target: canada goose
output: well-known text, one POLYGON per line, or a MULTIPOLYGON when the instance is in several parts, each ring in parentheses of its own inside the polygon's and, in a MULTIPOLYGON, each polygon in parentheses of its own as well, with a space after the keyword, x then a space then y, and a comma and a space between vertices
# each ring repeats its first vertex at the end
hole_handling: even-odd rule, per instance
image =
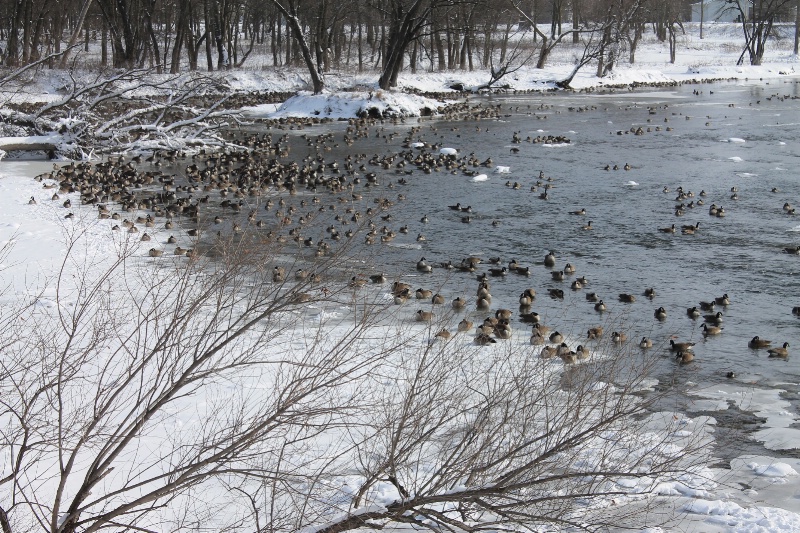
POLYGON ((396 291, 393 293, 394 301, 395 305, 400 305, 406 302, 410 297, 411 291, 410 293, 410 288, 405 288, 400 291, 396 291))
POLYGON ((549 346, 544 346, 539 353, 539 357, 542 359, 549 359, 553 357, 558 353, 558 348, 549 346))
POLYGON ((417 322, 431 321, 433 317, 433 313, 421 309, 416 312, 415 319, 417 322))
POLYGON ((556 258, 555 257, 554 252, 551 251, 545 256, 544 261, 544 266, 547 267, 554 267, 556 262, 556 258))
POLYGON ((625 333, 621 332, 614 331, 611 336, 611 340, 616 343, 622 343, 627 341, 627 336, 625 333))
POLYGON ((665 227, 659 228, 659 231, 663 233, 674 233, 676 232, 675 225, 674 223, 671 227, 665 227))
POLYGON ((800 246, 796 246, 798 247, 786 247, 782 250, 786 253, 792 255, 800 255, 800 246))
POLYGON ((163 254, 163 250, 161 250, 154 248, 150 248, 152 249, 149 249, 148 253, 150 257, 161 257, 163 254))
MULTIPOLYGON (((285 277, 285 270, 283 267, 275 266, 273 270, 272 278, 275 283, 284 281, 285 277)), ((176 255, 178 249, 181 249, 176 247, 176 255)))
POLYGON ((772 348, 768 350, 769 357, 777 357, 784 358, 788 357, 788 352, 789 344, 788 342, 784 342, 782 347, 772 348))
POLYGON ((700 318, 701 314, 700 310, 695 306, 694 307, 688 308, 687 309, 687 314, 690 318, 695 319, 700 318))
POLYGON ((582 230, 590 230, 594 229, 592 225, 592 221, 589 221, 589 222, 581 227, 582 230))
POLYGON ((730 301, 728 296, 726 292, 723 296, 715 298, 715 302, 716 304, 725 306, 730 305, 730 301))
POLYGON ((445 340, 450 339, 451 335, 451 333, 446 329, 442 329, 442 330, 438 332, 435 336, 436 338, 445 340))
POLYGON ((557 348, 557 355, 560 356, 565 355, 570 353, 571 351, 569 347, 566 343, 562 342, 557 348))
POLYGON ((396 296, 396 295, 410 291, 411 287, 410 285, 398 281, 394 281, 392 285, 392 294, 396 296))
POLYGON ((489 274, 490 272, 491 276, 497 277, 501 277, 506 275, 507 274, 507 270, 506 266, 501 268, 493 268, 489 269, 489 274))
POLYGON ((603 312, 607 309, 602 299, 600 301, 596 303, 594 307, 595 311, 599 312, 603 312))
POLYGON ((457 327, 458 332, 463 332, 471 330, 473 326, 473 322, 468 320, 465 318, 460 321, 457 327))
POLYGON ((465 299, 461 297, 457 297, 452 301, 452 305, 453 309, 460 310, 464 308, 465 308, 466 304, 467 303, 465 299))
POLYGON ((646 288, 644 291, 644 296, 652 300, 656 296, 656 292, 654 288, 646 288))
POLYGON ((512 311, 509 309, 498 309, 495 313, 495 317, 499 319, 509 320, 512 315, 512 311))
POLYGON ((445 299, 442 295, 437 293, 433 295, 431 299, 431 303, 434 305, 439 305, 444 304, 445 300, 445 299))
POLYGON ((533 332, 530 338, 530 344, 533 345, 540 345, 545 344, 546 341, 544 336, 538 331, 533 331, 533 332))
POLYGON ((688 235, 692 235, 699 231, 699 226, 700 222, 697 222, 694 226, 690 225, 683 225, 682 228, 682 233, 688 235))
POLYGON ((576 357, 580 360, 587 359, 590 355, 590 354, 589 350, 582 345, 580 345, 576 348, 575 353, 576 357))
POLYGON ((485 333, 479 333, 475 338, 475 343, 481 346, 485 346, 487 345, 496 343, 496 340, 489 335, 485 333))
POLYGON ((564 295, 564 291, 560 289, 549 289, 548 292, 550 297, 554 299, 563 299, 564 295))
POLYGON ((716 312, 718 313, 704 315, 704 321, 713 325, 720 325, 723 321, 723 314, 720 312, 716 312))
POLYGON ((708 326, 707 324, 703 324, 703 335, 706 336, 712 336, 721 334, 723 329, 722 327, 714 326, 708 326))
POLYGON ((516 273, 516 274, 524 276, 530 276, 530 267, 519 267, 519 265, 516 269, 512 270, 512 272, 516 273))
POLYGON ((556 343, 557 344, 563 342, 564 338, 562 334, 561 335, 558 331, 554 331, 549 337, 549 341, 552 343, 556 343))
POLYGON ((429 217, 428 219, 427 215, 424 215, 420 220, 421 223, 428 223, 429 221, 429 217))
POLYGON ((651 339, 647 337, 642 337, 642 339, 639 344, 640 349, 647 349, 651 348, 653 344, 651 339))
POLYGON ((554 281, 563 281, 565 276, 565 275, 564 271, 551 271, 551 276, 554 281))
POLYGON ((752 349, 756 349, 765 348, 769 347, 771 345, 771 341, 764 339, 762 339, 758 336, 754 336, 748 343, 748 347, 752 349))
POLYGON ((714 301, 709 302, 703 301, 702 301, 698 304, 700 305, 700 309, 706 311, 710 311, 714 309, 715 305, 716 305, 714 301))
POLYGON ((690 351, 677 351, 676 358, 680 364, 686 364, 692 362, 694 359, 694 354, 690 351))
POLYGON ((451 210, 460 211, 461 207, 461 205, 462 204, 458 203, 454 205, 450 205, 447 207, 451 210))
POLYGON ((387 280, 385 274, 381 273, 380 274, 376 274, 370 275, 369 279, 372 283, 381 284, 386 282, 387 280))
POLYGON ((603 336, 603 327, 601 326, 596 326, 598 327, 593 327, 588 329, 587 334, 587 338, 590 339, 597 339, 603 336))
POLYGON ((488 299, 484 298, 479 298, 476 303, 476 308, 480 310, 482 310, 489 309, 490 305, 490 303, 488 299))
POLYGON ((635 296, 632 294, 625 293, 621 293, 617 296, 620 302, 629 303, 634 303, 635 301, 635 296))
POLYGON ((585 208, 582 208, 582 209, 574 211, 570 211, 569 214, 574 215, 585 215, 586 213, 586 212, 585 208))
POLYGON ((417 271, 429 273, 432 272, 432 266, 426 262, 425 258, 423 257, 417 262, 416 267, 417 271))
POLYGON ((534 300, 536 295, 536 291, 532 288, 528 288, 524 290, 522 294, 527 296, 532 300, 534 300))
POLYGON ((654 311, 654 317, 658 320, 662 321, 666 319, 667 317, 667 313, 664 307, 660 307, 654 311))
POLYGON ((691 350, 695 344, 694 342, 675 342, 674 340, 670 340, 670 347, 671 351, 680 352, 686 352, 691 350))
POLYGON ((519 297, 519 305, 522 307, 528 307, 532 305, 532 300, 524 291, 519 297))
POLYGON ((565 365, 569 365, 576 364, 577 362, 577 354, 573 352, 569 352, 569 353, 559 355, 562 361, 565 365))
POLYGON ((792 314, 798 316, 800 316, 800 306, 796 306, 792 308, 792 314))
POLYGON ((31 196, 28 202, 29 205, 36 205, 37 203, 34 196, 31 196))
POLYGON ((540 315, 534 311, 529 313, 519 313, 519 319, 524 323, 530 323, 535 324, 540 321, 540 315))
POLYGON ((544 335, 545 334, 549 332, 551 328, 540 323, 534 323, 532 327, 532 332, 538 332, 544 335))
POLYGON ((502 339, 510 339, 512 335, 512 330, 510 326, 507 322, 501 322, 495 326, 494 330, 494 334, 497 338, 502 339))
POLYGON ((514 271, 520 266, 517 260, 516 259, 512 259, 509 263, 507 268, 511 271, 514 271))
MULTIPOLYGON (((599 301, 599 298, 597 294, 593 292, 590 292, 585 295, 586 300, 590 302, 595 302, 599 301)), ((581 283, 585 285, 585 282, 581 282, 581 283)), ((580 278, 579 280, 576 281, 580 281, 580 278)))
POLYGON ((571 274, 575 273, 576 270, 574 266, 569 263, 567 263, 564 268, 563 271, 565 274, 571 274))
POLYGON ((421 289, 423 288, 418 288, 415 292, 415 298, 418 299, 427 299, 432 298, 433 294, 431 290, 421 289))
POLYGON ((570 288, 573 290, 579 290, 583 288, 583 284, 578 280, 576 279, 571 283, 570 288))

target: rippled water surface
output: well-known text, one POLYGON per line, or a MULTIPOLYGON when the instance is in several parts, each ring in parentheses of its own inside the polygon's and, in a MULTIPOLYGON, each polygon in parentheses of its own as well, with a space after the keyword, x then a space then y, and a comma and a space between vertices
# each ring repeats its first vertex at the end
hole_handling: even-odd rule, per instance
MULTIPOLYGON (((380 249, 374 269, 401 276, 415 287, 436 288, 446 282, 442 291, 450 297, 460 294, 474 296, 476 276, 441 269, 420 277, 413 267, 422 255, 430 262, 457 261, 468 255, 515 259, 532 270, 530 278, 512 275, 492 280, 493 307, 516 308, 518 294, 530 285, 539 293, 532 309, 544 317, 544 322, 582 342, 587 328, 601 324, 625 330, 633 343, 648 335, 664 356, 657 371, 662 386, 672 388, 667 407, 682 409, 693 401, 683 392, 731 380, 752 387, 780 387, 797 412, 798 357, 768 358, 766 350, 750 350, 747 343, 754 335, 800 348, 800 318, 791 314, 792 307, 800 304, 800 257, 783 253, 783 247, 800 245, 800 216, 786 215, 783 205, 800 203, 800 86, 794 82, 723 84, 680 87, 672 90, 592 95, 507 96, 472 101, 501 106, 501 120, 451 122, 423 119, 415 139, 458 149, 460 156, 472 153, 481 161, 492 158, 492 166, 473 169, 487 174, 488 180, 476 182, 462 173, 436 172, 427 175, 415 169, 394 191, 407 196, 389 222, 375 221, 394 230, 407 223, 410 232, 380 249), (723 334, 703 339, 702 320, 688 319, 686 309, 727 293, 732 304, 716 308, 724 314, 723 334), (696 342, 694 363, 680 367, 665 347, 670 339, 696 342), (576 275, 556 283, 541 262, 549 249, 556 253, 559 270, 568 262, 576 266, 576 275), (682 217, 674 214, 678 186, 695 194, 682 203, 705 201, 705 206, 687 207, 682 217), (523 140, 542 135, 564 135, 572 141, 566 146, 547 146, 523 140), (606 303, 609 311, 601 317, 584 295, 595 291, 606 303), (547 201, 540 198, 542 185, 531 191, 541 172, 552 179, 547 201), (474 208, 469 224, 447 206, 458 203, 474 208), (590 286, 575 292, 568 289, 574 276, 587 276, 590 286), (564 288, 564 300, 548 299, 547 288, 564 288), (708 215, 711 203, 725 207, 724 219, 708 215), (700 224, 695 235, 681 235, 680 226, 700 224), (631 304, 618 301, 618 293, 633 293, 637 300, 631 304), (657 322, 653 311, 663 305, 668 319, 657 322), (675 235, 657 231, 674 223, 679 230, 675 235), (657 292, 652 301, 642 295, 649 286, 657 292), (496 165, 509 167, 509 174, 492 173, 496 165), (414 237, 422 232, 428 240, 418 244, 414 237), (641 126, 644 135, 625 133, 641 126), (584 207, 586 216, 568 214, 584 207), (511 142, 516 131, 523 142, 511 142), (590 220, 593 230, 582 230, 590 220)), ((721 454, 754 451, 738 437, 759 423, 752 416, 734 410, 716 415, 721 422, 718 438, 728 438, 732 447, 721 454)), ((409 127, 386 124, 375 139, 354 148, 369 155, 398 152, 409 127)), ((399 178, 393 170, 377 170, 382 189, 399 178)))

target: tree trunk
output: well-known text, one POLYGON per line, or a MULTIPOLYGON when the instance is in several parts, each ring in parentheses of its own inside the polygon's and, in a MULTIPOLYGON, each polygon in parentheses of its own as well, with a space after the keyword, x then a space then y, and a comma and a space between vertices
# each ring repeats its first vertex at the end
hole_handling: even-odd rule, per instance
POLYGON ((84 0, 76 22, 74 30, 67 45, 65 53, 62 56, 59 65, 59 69, 66 69, 71 49, 77 42, 79 37, 89 8, 92 3, 92 0, 84 0))
POLYGON ((669 43, 670 63, 674 65, 676 58, 676 45, 677 47, 676 38, 676 32, 674 26, 671 24, 669 27, 669 43))
POLYGON ((794 45, 793 52, 796 57, 800 51, 800 0, 796 0, 795 5, 796 16, 795 18, 794 41, 794 45))
POLYGON ((540 34, 541 39, 542 41, 539 53, 539 55, 536 67, 538 69, 542 69, 544 68, 551 49, 549 45, 548 39, 545 34, 540 34))
POLYGON ((107 21, 103 18, 103 23, 101 37, 101 65, 105 67, 108 65, 108 34, 107 21))
POLYGON ((579 44, 579 32, 578 34, 579 26, 580 10, 581 4, 581 0, 573 0, 572 4, 572 27, 573 31, 572 36, 572 40, 573 44, 579 44))

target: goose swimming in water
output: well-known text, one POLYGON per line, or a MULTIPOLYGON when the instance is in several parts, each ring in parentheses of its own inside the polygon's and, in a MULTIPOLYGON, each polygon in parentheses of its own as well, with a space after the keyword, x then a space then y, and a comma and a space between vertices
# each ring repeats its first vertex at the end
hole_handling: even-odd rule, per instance
POLYGON ((788 355, 789 342, 784 342, 782 347, 772 348, 768 350, 769 357, 787 358, 789 354, 788 355))
POLYGON ((748 347, 752 349, 756 349, 765 348, 769 347, 771 345, 771 341, 764 339, 762 339, 758 336, 754 336, 748 343, 748 347))

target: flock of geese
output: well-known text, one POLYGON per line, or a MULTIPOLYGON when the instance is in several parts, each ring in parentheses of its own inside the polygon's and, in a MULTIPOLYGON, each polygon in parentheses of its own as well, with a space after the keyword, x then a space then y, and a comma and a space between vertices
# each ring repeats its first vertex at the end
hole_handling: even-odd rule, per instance
MULTIPOLYGON (((540 315, 531 309, 537 294, 535 288, 527 287, 518 295, 519 311, 515 314, 511 309, 497 308, 479 323, 466 318, 461 319, 457 326, 457 333, 474 332, 474 344, 485 346, 512 338, 512 319, 517 320, 524 326, 531 328, 529 340, 531 345, 542 346, 538 356, 546 360, 557 356, 568 366, 590 357, 592 351, 583 343, 571 349, 560 332, 544 324, 540 315)), ((492 307, 491 280, 514 272, 528 278, 531 267, 524 267, 514 258, 505 266, 500 266, 501 258, 489 258, 489 269, 477 275, 478 284, 475 296, 475 313, 488 312, 492 307)), ((727 293, 708 301, 702 301, 686 310, 687 317, 693 320, 702 320, 702 334, 705 338, 723 334, 724 314, 716 308, 726 308, 732 303, 727 293)), ((400 305, 412 299, 435 306, 445 304, 446 300, 443 295, 424 288, 415 289, 408 283, 396 281, 391 286, 394 303, 400 305)), ((755 350, 766 349, 769 357, 788 358, 789 343, 785 342, 781 347, 772 347, 771 341, 755 336, 748 343, 748 348, 755 350)), ((679 342, 669 339, 669 349, 680 364, 694 362, 694 342, 679 342)), ((541 264, 549 270, 554 280, 563 280, 566 273, 575 274, 575 267, 568 262, 562 270, 556 270, 556 257, 554 251, 549 251, 541 264)), ((457 263, 438 263, 437 267, 472 273, 476 272, 483 261, 480 257, 470 256, 457 263)), ((593 303, 595 311, 602 314, 608 308, 595 292, 586 293, 586 300, 593 303)), ((468 312, 468 300, 459 295, 450 302, 454 313, 468 312)), ((586 342, 597 341, 604 337, 604 327, 599 325, 587 329, 586 342)), ((431 322, 435 317, 434 312, 426 307, 417 310, 413 317, 419 322, 431 322)), ((619 347, 628 341, 627 333, 620 331, 612 331, 610 341, 619 347)), ((434 266, 423 257, 416 263, 416 271, 423 273, 432 273, 434 266)), ((571 289, 578 290, 590 284, 584 275, 573 280, 571 289)), ((620 303, 636 303, 636 294, 620 293, 617 298, 620 303)), ((653 313, 654 319, 663 322, 668 316, 666 309, 660 305, 653 313)), ((646 350, 654 346, 653 340, 645 335, 638 343, 639 348, 646 350)), ((563 289, 548 289, 548 297, 555 299, 564 299, 563 289)), ((646 288, 641 295, 651 301, 657 296, 654 288, 646 288)), ((434 337, 438 339, 450 339, 452 334, 444 327, 434 337)), ((379 283, 386 282, 385 275, 371 281, 379 283)))
MULTIPOLYGON (((349 154, 341 161, 331 161, 324 153, 341 145, 333 133, 300 136, 310 155, 290 161, 291 143, 288 135, 240 133, 231 141, 238 147, 219 153, 199 153, 193 156, 177 151, 158 151, 145 161, 140 156, 127 161, 120 157, 100 163, 71 163, 36 178, 52 190, 51 201, 59 201, 65 195, 77 192, 80 204, 94 206, 99 217, 112 220, 111 230, 138 234, 141 241, 158 241, 147 252, 150 257, 159 258, 169 249, 172 255, 192 257, 202 253, 203 236, 222 236, 223 229, 233 235, 256 234, 263 243, 297 243, 299 253, 307 249, 316 257, 333 253, 336 241, 355 237, 354 227, 364 227, 364 245, 391 242, 397 234, 410 232, 407 224, 395 232, 386 223, 393 220, 393 206, 405 199, 401 192, 391 199, 388 193, 408 183, 409 174, 443 172, 472 176, 495 165, 492 160, 440 151, 442 144, 413 142, 423 126, 409 127, 400 152, 383 155, 349 154), (332 222, 322 232, 320 219, 332 222), (169 232, 182 230, 178 237, 169 232)), ((484 346, 512 338, 515 320, 530 328, 529 344, 542 347, 538 355, 543 358, 559 357, 565 364, 573 364, 589 357, 591 352, 583 343, 571 350, 562 333, 544 324, 539 315, 531 310, 537 294, 533 287, 524 287, 518 298, 519 312, 499 307, 482 321, 460 320, 457 333, 474 332, 474 343, 484 346)), ((514 260, 504 265, 499 258, 491 258, 489 268, 478 275, 474 304, 477 313, 492 310, 491 280, 514 275, 523 280, 531 275, 532 269, 514 260)), ((707 337, 723 334, 723 314, 714 307, 730 305, 728 294, 686 309, 689 319, 703 320, 702 334, 707 337)), ((444 295, 395 280, 390 291, 397 305, 413 299, 436 305, 446 304, 444 295)), ((575 277, 575 267, 569 263, 557 270, 555 252, 549 252, 542 262, 554 281, 569 281, 571 290, 578 291, 590 285, 585 276, 575 277)), ((358 140, 383 134, 375 120, 351 119, 340 142, 352 147, 358 140)), ((429 273, 438 268, 476 274, 483 259, 473 256, 456 263, 429 263, 424 257, 416 263, 416 273, 429 273)), ((696 194, 677 186, 674 213, 677 217, 705 203, 706 191, 696 194)), ((788 358, 789 342, 774 348, 771 342, 756 336, 747 344, 752 350, 766 349, 770 357, 788 358)), ((694 343, 670 341, 670 349, 681 364, 694 361, 694 343)), ((497 118, 499 107, 462 107, 460 111, 470 119, 497 118)), ((698 223, 657 228, 660 233, 694 235, 701 231, 698 223)), ((466 223, 472 222, 473 206, 458 203, 446 206, 466 223)), ((350 286, 387 282, 385 274, 352 276, 350 286)), ((546 199, 552 181, 542 170, 530 190, 544 189, 539 198, 546 199)), ((592 291, 585 296, 599 314, 607 310, 604 300, 592 291)), ((432 308, 418 309, 413 318, 428 323, 435 317, 432 308)), ((461 295, 450 302, 454 311, 462 312, 472 305, 461 295)), ((587 330, 586 343, 605 337, 602 325, 587 330)), ((612 331, 610 341, 620 345, 628 342, 626 332, 612 331)), ((272 278, 276 283, 286 280, 285 268, 276 265, 272 278)), ((724 207, 711 204, 708 215, 720 218, 726 215, 724 207)), ((653 311, 654 320, 666 321, 668 312, 662 305, 653 311)), ((551 299, 564 299, 564 289, 551 288, 546 292, 551 299)), ((571 142, 566 137, 531 139, 527 142, 571 142)), ((616 298, 624 304, 637 301, 634 294, 622 293, 616 298)), ((644 336, 637 345, 645 350, 654 346, 652 339, 644 336)), ((800 246, 784 248, 785 253, 800 255, 800 246)), ((655 289, 647 288, 642 295, 653 301, 655 289)), ((63 208, 71 210, 74 197, 63 200, 63 208)), ((568 212, 577 216, 587 216, 586 208, 568 212)), ((782 211, 792 215, 795 209, 787 202, 782 211)), ((436 337, 449 338, 450 332, 443 328, 436 337)), ((523 142, 518 132, 514 132, 513 145, 523 142)), ((731 188, 731 200, 735 200, 739 190, 731 188)), ((591 220, 580 229, 594 229, 591 220)), ((425 242, 425 236, 419 232, 416 241, 425 242)), ((396 133, 384 134, 388 143, 396 133)), ((793 308, 792 313, 800 316, 800 307, 793 308)), ((629 164, 612 168, 632 169, 629 164)), ((428 223, 427 214, 419 222, 428 223)), ((665 195, 673 191, 664 186, 665 195)))

